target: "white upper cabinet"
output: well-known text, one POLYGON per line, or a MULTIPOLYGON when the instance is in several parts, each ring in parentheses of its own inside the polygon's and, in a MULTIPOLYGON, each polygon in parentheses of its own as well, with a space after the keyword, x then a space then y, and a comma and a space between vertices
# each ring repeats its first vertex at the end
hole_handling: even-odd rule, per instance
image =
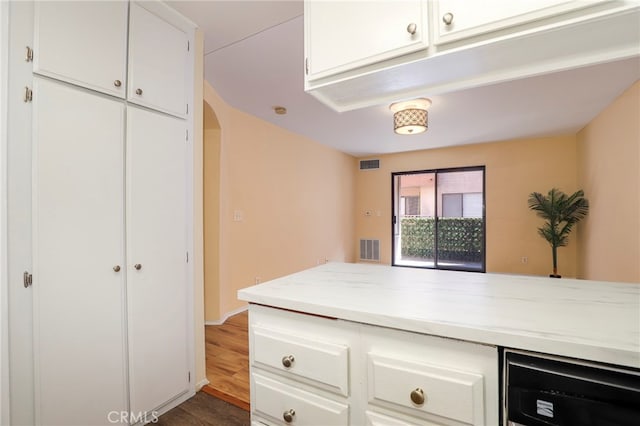
POLYGON ((86 2, 80 1, 67 2, 47 1, 36 2, 35 13, 35 34, 33 60, 35 73, 122 98, 136 104, 184 118, 187 113, 188 64, 189 58, 189 39, 192 25, 161 2, 129 2, 116 0, 99 2, 91 1, 86 2))
POLYGON ((129 81, 127 93, 129 101, 144 106, 182 117, 186 114, 187 97, 186 86, 186 66, 188 59, 188 34, 182 29, 170 23, 161 16, 146 9, 151 6, 160 7, 155 3, 131 3, 130 15, 129 52, 129 81))
POLYGON ((419 0, 385 1, 328 1, 306 0, 304 17, 305 21, 305 30, 306 68, 307 80, 314 80, 418 51, 426 49, 428 45, 427 2, 419 0))
POLYGON ((306 69, 305 90, 326 105, 338 112, 391 103, 403 99, 437 95, 486 85, 639 56, 638 27, 640 20, 640 3, 636 0, 492 0, 482 2, 469 0, 413 1, 339 1, 305 0, 305 53, 306 69))
POLYGON ((37 1, 35 6, 34 57, 34 72, 84 87, 123 98, 125 97, 128 2, 123 1, 81 2, 65 2, 37 1))
POLYGON ((596 5, 598 1, 572 0, 528 0, 524 1, 492 0, 480 2, 471 2, 467 0, 441 0, 434 3, 433 19, 435 30, 434 44, 438 44, 480 35, 491 32, 538 20, 569 11, 596 5))

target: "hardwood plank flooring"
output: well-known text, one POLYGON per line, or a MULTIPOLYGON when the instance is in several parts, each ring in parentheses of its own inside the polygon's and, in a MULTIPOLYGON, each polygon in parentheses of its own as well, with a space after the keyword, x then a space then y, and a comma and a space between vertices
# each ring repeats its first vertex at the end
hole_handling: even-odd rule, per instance
POLYGON ((176 407, 159 417, 157 422, 151 422, 159 426, 250 426, 250 415, 248 411, 244 410, 219 399, 213 397, 204 392, 197 392, 195 396, 176 407))
POLYGON ((245 311, 229 318, 222 326, 205 326, 206 362, 207 377, 211 384, 204 387, 202 391, 249 411, 250 398, 249 387, 249 361, 248 338, 248 312, 245 311))

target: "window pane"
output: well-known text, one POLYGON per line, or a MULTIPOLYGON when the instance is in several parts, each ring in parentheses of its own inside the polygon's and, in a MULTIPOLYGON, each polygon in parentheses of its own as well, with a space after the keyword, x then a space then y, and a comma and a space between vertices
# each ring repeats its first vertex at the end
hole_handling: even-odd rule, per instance
POLYGON ((466 170, 464 171, 438 171, 438 193, 441 199, 441 214, 437 222, 437 267, 473 270, 483 270, 483 250, 484 246, 482 208, 483 170, 466 170))
POLYGON ((481 218, 483 215, 483 200, 482 193, 468 193, 462 194, 462 198, 463 212, 462 217, 470 217, 481 218))
POLYGON ((435 217, 435 173, 424 173, 406 174, 394 176, 394 187, 396 202, 394 209, 396 220, 394 239, 394 259, 393 264, 398 264, 416 266, 434 266, 435 217))
POLYGON ((462 194, 442 194, 442 217, 462 217, 463 211, 463 199, 462 194))

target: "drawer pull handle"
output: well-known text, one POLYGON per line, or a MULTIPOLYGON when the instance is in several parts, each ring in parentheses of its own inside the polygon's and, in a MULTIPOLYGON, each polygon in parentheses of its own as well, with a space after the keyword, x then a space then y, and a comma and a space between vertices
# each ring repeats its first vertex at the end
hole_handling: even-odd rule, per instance
POLYGON ((295 360, 295 359, 293 355, 287 355, 282 358, 282 365, 286 368, 290 368, 293 364, 295 360))
POLYGON ((425 401, 425 397, 424 392, 421 388, 417 388, 411 392, 410 397, 413 403, 417 405, 423 405, 425 401))
POLYGON ((410 23, 407 27, 407 32, 411 35, 415 35, 417 30, 417 25, 414 23, 410 23))
POLYGON ((442 19, 445 25, 448 26, 452 24, 453 20, 454 17, 452 13, 445 13, 442 19))
POLYGON ((292 422, 295 415, 295 411, 293 409, 289 409, 289 410, 284 412, 283 415, 283 419, 286 421, 284 422, 290 423, 292 422))

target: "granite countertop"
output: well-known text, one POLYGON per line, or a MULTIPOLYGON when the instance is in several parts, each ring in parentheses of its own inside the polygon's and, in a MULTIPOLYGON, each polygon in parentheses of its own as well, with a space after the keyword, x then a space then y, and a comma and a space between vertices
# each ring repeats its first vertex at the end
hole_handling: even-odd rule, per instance
POLYGON ((607 282, 500 274, 417 269, 371 264, 329 263, 238 291, 239 299, 254 303, 346 320, 481 343, 553 354, 640 368, 640 284, 607 282))

